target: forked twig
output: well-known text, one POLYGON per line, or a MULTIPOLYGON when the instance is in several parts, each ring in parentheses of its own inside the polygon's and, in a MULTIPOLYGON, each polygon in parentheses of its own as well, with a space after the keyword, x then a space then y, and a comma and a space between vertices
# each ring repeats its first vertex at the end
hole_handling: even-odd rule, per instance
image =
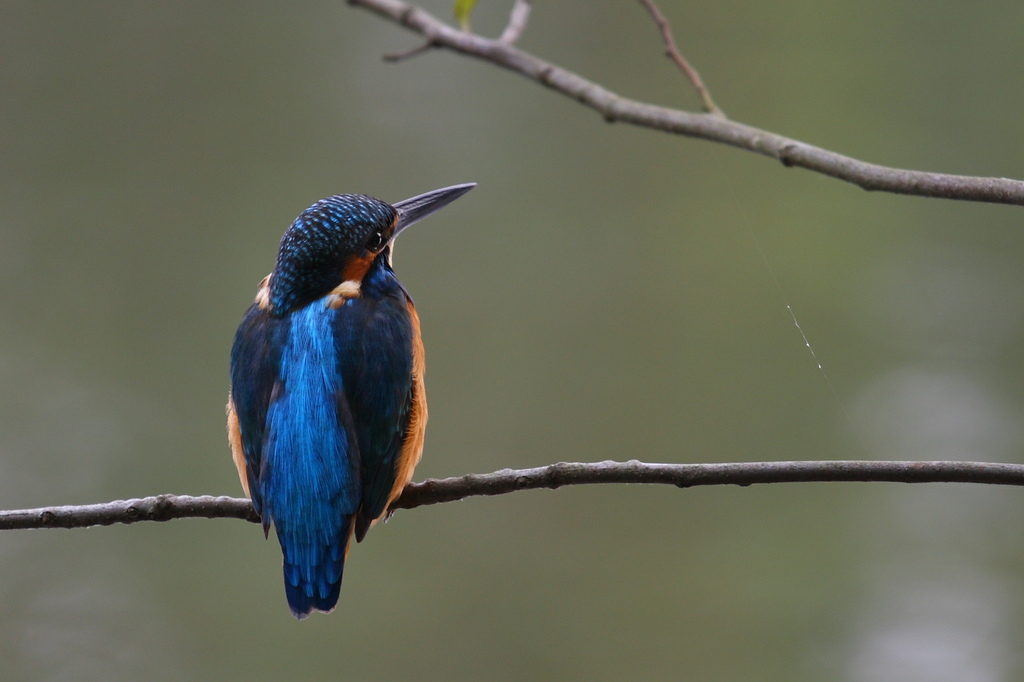
POLYGON ((510 45, 458 30, 440 21, 419 7, 400 0, 348 0, 349 4, 365 8, 427 38, 433 46, 446 48, 516 72, 597 111, 609 122, 622 122, 650 129, 722 143, 776 159, 788 167, 800 167, 852 183, 866 190, 956 200, 1024 205, 1024 181, 1005 178, 955 175, 889 167, 864 161, 716 115, 678 110, 626 98, 592 81, 510 45))

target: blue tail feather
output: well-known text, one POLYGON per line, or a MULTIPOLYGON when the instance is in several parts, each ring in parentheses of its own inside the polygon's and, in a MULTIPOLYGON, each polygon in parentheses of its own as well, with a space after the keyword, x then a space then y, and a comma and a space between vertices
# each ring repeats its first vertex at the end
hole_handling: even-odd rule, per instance
POLYGON ((283 569, 286 597, 292 613, 299 619, 304 619, 315 610, 325 612, 332 610, 338 602, 343 575, 346 550, 351 534, 351 519, 345 516, 338 540, 326 547, 310 547, 279 537, 284 557, 283 569))

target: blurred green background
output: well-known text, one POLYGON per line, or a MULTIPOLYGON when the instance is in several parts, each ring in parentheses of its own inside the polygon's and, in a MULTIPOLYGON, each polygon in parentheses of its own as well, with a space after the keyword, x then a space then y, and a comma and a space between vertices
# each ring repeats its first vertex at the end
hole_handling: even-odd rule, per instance
MULTIPOLYGON (((726 461, 834 458, 1024 460, 1024 270, 1023 209, 875 194, 738 150, 616 124, 514 74, 438 50, 394 66, 379 57, 418 45, 417 37, 337 0, 290 3, 5 2, 0 5, 0 492, 0 509, 83 503, 160 493, 241 494, 223 429, 231 337, 290 220, 314 200, 338 192, 366 192, 393 201, 444 185, 475 180, 480 188, 400 239, 395 266, 419 306, 427 349, 431 422, 418 479, 571 460, 726 461), (790 304, 828 375, 819 371, 786 309, 790 304)), ((447 679, 998 681, 1024 677, 1024 498, 1019 490, 961 485, 806 484, 684 490, 667 487, 609 486, 530 492, 400 512, 351 553, 339 609, 297 624, 284 603, 278 546, 250 524, 226 520, 0 534, 0 654, 4 680, 447 679)), ((1024 40, 1020 2, 665 2, 680 43, 730 117, 877 163, 956 173, 1024 178, 1024 40)), ((538 2, 522 46, 630 97, 695 110, 699 102, 666 58, 652 21, 637 2, 538 2)), ((484 34, 499 34, 511 3, 481 0, 472 24, 484 34)), ((450 0, 423 4, 448 20, 450 0)))

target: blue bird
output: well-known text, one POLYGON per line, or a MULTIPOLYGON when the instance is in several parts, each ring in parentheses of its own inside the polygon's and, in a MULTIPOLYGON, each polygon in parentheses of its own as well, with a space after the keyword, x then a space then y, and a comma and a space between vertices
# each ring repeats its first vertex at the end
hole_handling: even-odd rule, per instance
POLYGON ((393 241, 403 229, 457 199, 476 185, 472 183, 439 189, 391 205, 369 196, 342 194, 323 199, 306 209, 283 235, 274 270, 262 282, 235 335, 230 364, 231 391, 227 408, 229 441, 241 483, 262 520, 265 536, 273 524, 282 549, 285 592, 291 612, 300 620, 315 610, 330 612, 338 601, 346 556, 353 534, 359 542, 411 479, 422 452, 427 413, 424 385, 425 362, 419 319, 411 298, 392 270, 393 241))

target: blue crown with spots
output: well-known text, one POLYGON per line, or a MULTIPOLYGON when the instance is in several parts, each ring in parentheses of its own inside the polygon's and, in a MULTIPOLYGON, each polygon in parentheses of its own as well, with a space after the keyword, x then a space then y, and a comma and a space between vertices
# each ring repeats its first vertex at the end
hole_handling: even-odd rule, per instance
POLYGON ((297 306, 303 305, 325 294, 340 283, 340 271, 345 257, 359 252, 372 234, 390 228, 397 218, 397 212, 392 206, 378 199, 364 195, 340 194, 317 201, 298 216, 281 240, 276 264, 271 283, 271 303, 276 313, 282 314, 297 306))

